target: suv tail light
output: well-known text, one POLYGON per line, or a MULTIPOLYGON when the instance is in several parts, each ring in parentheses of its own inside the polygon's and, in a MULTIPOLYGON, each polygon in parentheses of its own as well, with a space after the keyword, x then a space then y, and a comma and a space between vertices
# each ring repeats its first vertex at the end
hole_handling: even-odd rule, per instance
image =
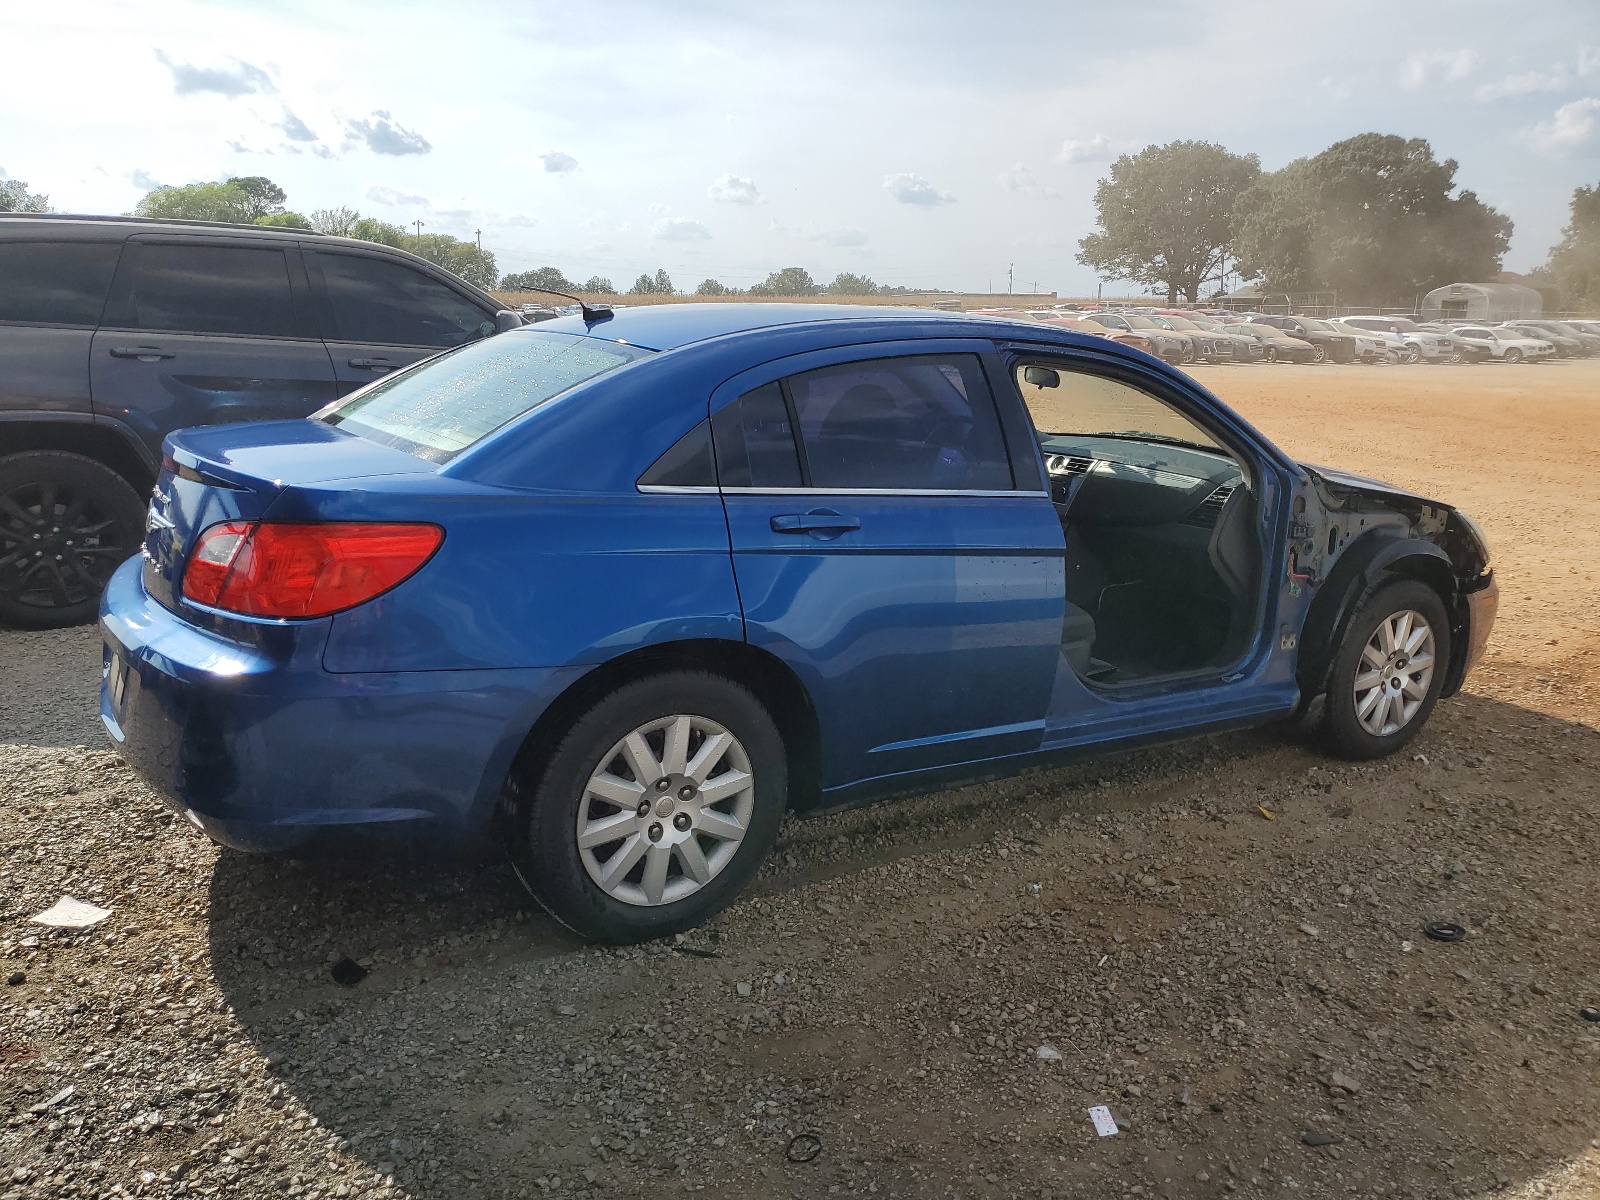
POLYGON ((442 544, 445 531, 433 524, 360 523, 263 523, 232 521, 211 526, 201 534, 184 573, 182 596, 193 603, 244 615, 273 618, 308 618, 324 616, 362 604, 392 588, 419 570, 442 544))

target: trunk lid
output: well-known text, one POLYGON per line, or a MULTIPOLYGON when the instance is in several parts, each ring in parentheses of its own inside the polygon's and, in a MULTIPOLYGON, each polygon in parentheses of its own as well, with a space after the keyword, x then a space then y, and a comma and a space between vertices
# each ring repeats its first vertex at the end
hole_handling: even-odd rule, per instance
POLYGON ((166 439, 162 469, 152 494, 143 547, 145 589, 166 608, 180 612, 183 574, 196 539, 209 526, 228 520, 258 521, 267 517, 275 501, 288 487, 380 476, 435 473, 431 464, 313 420, 288 421, 200 427, 176 431, 166 439))

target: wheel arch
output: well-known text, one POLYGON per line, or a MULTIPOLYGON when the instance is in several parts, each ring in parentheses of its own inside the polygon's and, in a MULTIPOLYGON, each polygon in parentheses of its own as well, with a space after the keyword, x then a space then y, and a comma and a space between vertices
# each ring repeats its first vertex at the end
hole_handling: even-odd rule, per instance
POLYGON ((147 493, 156 481, 158 466, 142 443, 119 425, 93 419, 86 414, 54 415, 17 414, 0 417, 0 456, 31 451, 58 451, 75 453, 94 460, 116 473, 140 494, 147 493))
POLYGON ((720 639, 700 639, 656 644, 634 650, 595 666, 572 682, 541 712, 514 755, 506 779, 521 781, 521 787, 502 787, 496 815, 513 834, 526 826, 517 805, 534 791, 530 781, 535 780, 567 729, 605 695, 640 679, 675 670, 703 670, 749 688, 771 715, 784 741, 789 764, 789 808, 813 808, 821 797, 820 736, 817 717, 810 695, 794 672, 780 658, 746 643, 720 639))
POLYGON ((1444 695, 1449 695, 1459 680, 1457 646, 1464 647, 1463 626, 1455 570, 1446 552, 1433 542, 1374 531, 1355 541, 1342 554, 1310 605, 1302 631, 1296 672, 1302 696, 1302 707, 1325 690, 1327 677, 1361 597, 1383 577, 1410 578, 1427 584, 1437 592, 1451 620, 1451 658, 1444 695))

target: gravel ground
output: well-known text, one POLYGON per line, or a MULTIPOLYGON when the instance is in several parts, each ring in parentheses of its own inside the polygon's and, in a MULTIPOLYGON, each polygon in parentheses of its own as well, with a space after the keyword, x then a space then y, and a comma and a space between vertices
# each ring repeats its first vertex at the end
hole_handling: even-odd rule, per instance
POLYGON ((1600 710, 1594 688, 1600 612, 1587 570, 1600 541, 1594 478, 1600 430, 1581 406, 1600 393, 1600 369, 1579 367, 1218 372, 1206 380, 1295 452, 1463 498, 1500 539, 1507 606, 1491 662, 1402 757, 1347 765, 1275 731, 1230 736, 786 826, 778 853, 751 896, 687 939, 621 951, 583 946, 538 913, 493 855, 441 859, 395 847, 376 860, 255 860, 216 848, 154 801, 92 732, 99 657, 92 633, 0 634, 0 790, 0 1157, 0 1200, 89 1196, 497 1197, 502 1196, 965 1196, 1600 1196, 1600 1024, 1579 1014, 1600 1001, 1595 862, 1600 710), (66 893, 115 910, 91 932, 53 935, 25 920, 66 893), (1408 388, 1405 419, 1352 423, 1343 399, 1354 389, 1408 388), (1430 412, 1451 430, 1427 455, 1404 451, 1430 412), (1464 942, 1430 941, 1421 926, 1440 919, 1467 926, 1464 942), (1123 1132, 1101 1140, 1086 1113, 1109 1104, 1123 1132), (345 957, 369 972, 350 987, 330 978, 345 957), (1520 442, 1504 431, 1506 405, 1519 407, 1520 442))

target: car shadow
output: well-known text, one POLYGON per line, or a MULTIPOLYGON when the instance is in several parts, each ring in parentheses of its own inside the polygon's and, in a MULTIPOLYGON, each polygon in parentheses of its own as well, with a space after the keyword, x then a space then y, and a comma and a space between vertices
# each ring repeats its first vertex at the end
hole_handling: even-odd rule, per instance
MULTIPOLYGON (((1051 834, 1068 815, 1146 820, 1177 803, 1244 830, 1250 844, 1297 829, 1326 845, 1370 838, 1362 805, 1423 807, 1405 820, 1429 820, 1440 808, 1483 805, 1486 826, 1517 828, 1489 869, 1440 870, 1440 856, 1477 862, 1481 847, 1438 842, 1408 858, 1388 840, 1395 878, 1417 877, 1416 926, 1442 912, 1500 916, 1499 932, 1476 941, 1468 975, 1441 956, 1433 988, 1469 993, 1416 1011, 1368 1010, 1352 975, 1348 1012, 1294 1019, 1291 1011, 1333 999, 1350 964, 1312 942, 1283 1014, 1255 1009, 1276 1042, 1256 1059, 1336 1063, 1339 1040, 1393 1051, 1423 1083, 1336 1097, 1326 1118, 1346 1128, 1344 1151, 1298 1144, 1300 1119, 1245 1082, 1210 1111, 1197 1103, 1133 1123, 1136 1151, 1170 1169, 1179 1126, 1240 1165, 1297 1155, 1292 1168, 1313 1196, 1381 1183, 1387 1192, 1506 1188, 1541 1178, 1590 1144, 1600 1041, 1575 1015, 1598 964, 1582 913, 1597 901, 1593 862, 1577 857, 1559 889, 1523 890, 1551 874, 1551 841, 1531 834, 1546 820, 1595 815, 1600 732, 1470 694, 1445 704, 1406 754, 1376 765, 1334 764, 1302 740, 1259 730, 789 824, 752 897, 681 942, 625 950, 590 947, 538 910, 504 860, 484 849, 390 849, 380 860, 219 857, 210 886, 211 961, 224 998, 288 1092, 367 1164, 423 1200, 594 1189, 598 1195, 654 1195, 709 1176, 708 1195, 807 1195, 866 1188, 859 1161, 875 1158, 890 1194, 942 1195, 949 1180, 904 1173, 935 1145, 976 1144, 972 1117, 935 1082, 926 1040, 839 1013, 809 1030, 756 1022, 670 1082, 589 1086, 606 1037, 664 1038, 662 1031, 723 1029, 732 982, 772 973, 772 948, 821 970, 899 978, 920 953, 922 925, 873 908, 857 936, 790 923, 796 910, 831 912, 843 889, 934 852, 1004 845, 1048 860, 1051 834), (886 1081, 809 1111, 811 1126, 828 1131, 831 1165, 806 1172, 783 1162, 781 1137, 751 1159, 748 1140, 710 1143, 710 1132, 737 1128, 727 1097, 776 1080, 840 1076, 886 1081), (681 1121, 706 1132, 689 1167, 669 1149, 653 1153, 639 1127, 681 1121), (1256 802, 1284 780, 1312 780, 1292 796, 1295 818, 1269 824, 1256 802), (868 926, 890 932, 871 961, 851 961, 868 926), (1350 773, 1338 792, 1320 782, 1334 765, 1350 773), (339 985, 332 969, 349 958, 357 981, 339 985)), ((1000 1195, 1040 1186, 1047 1163, 1060 1194, 1078 1194, 1092 1181, 1060 1153, 1089 1158, 1095 1145, 1059 1132, 1018 1142, 1016 1175, 976 1179, 971 1195, 1000 1195)), ((906 915, 944 904, 953 868, 901 871, 906 915)), ((1037 874, 1098 903, 1105 873, 1082 861, 1041 861, 1037 874)), ((1217 959, 1173 945, 1163 973, 1215 979, 1217 959)), ((888 989, 876 998, 883 1012, 915 1018, 924 994, 888 989)), ((986 895, 975 889, 997 931, 1015 918, 1016 901, 986 895)), ((1211 912, 1204 890, 1170 904, 1211 912)), ((1151 1038, 1192 1036, 1171 1022, 1151 1038)), ((1002 941, 996 954, 1035 952, 1002 941)), ((1212 1079, 1221 1098, 1231 1074, 1212 1079)))

